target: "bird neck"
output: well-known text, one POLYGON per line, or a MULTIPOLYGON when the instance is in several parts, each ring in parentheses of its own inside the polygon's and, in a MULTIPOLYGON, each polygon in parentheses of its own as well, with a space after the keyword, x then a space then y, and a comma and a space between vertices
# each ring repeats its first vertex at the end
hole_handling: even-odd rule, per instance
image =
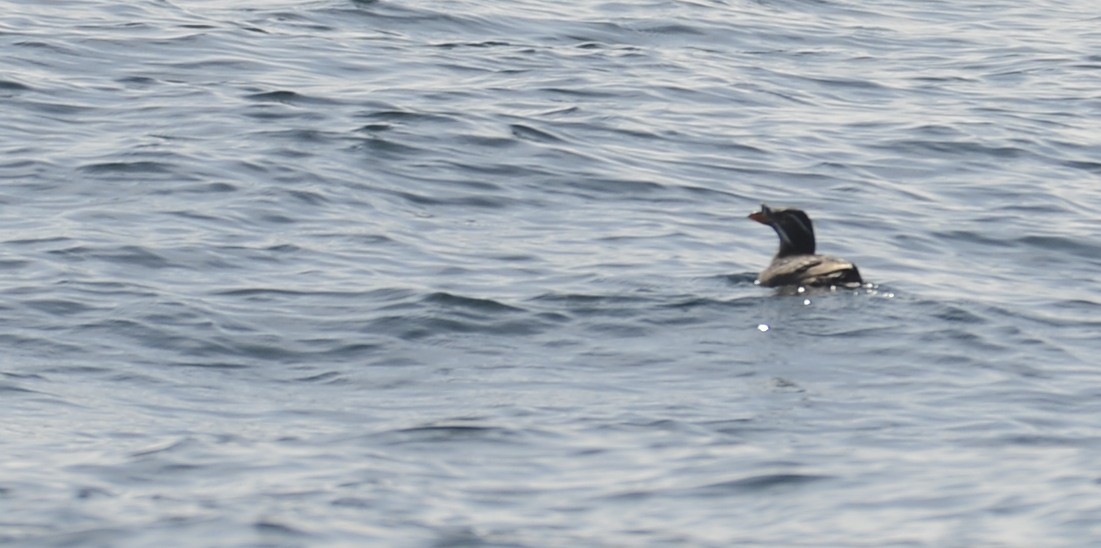
POLYGON ((812 255, 815 253, 816 245, 814 234, 812 229, 808 231, 797 223, 778 223, 773 226, 780 239, 780 245, 776 256, 777 258, 795 255, 812 255))

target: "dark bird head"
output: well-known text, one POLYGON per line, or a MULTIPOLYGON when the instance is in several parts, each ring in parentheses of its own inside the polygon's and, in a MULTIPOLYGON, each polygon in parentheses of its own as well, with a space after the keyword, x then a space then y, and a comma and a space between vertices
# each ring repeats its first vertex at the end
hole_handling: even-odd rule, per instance
POLYGON ((780 240, 780 246, 776 256, 783 257, 792 255, 815 254, 815 239, 812 222, 808 216, 801 210, 793 208, 781 209, 773 209, 762 203, 760 212, 751 213, 747 218, 772 227, 778 235, 780 240))

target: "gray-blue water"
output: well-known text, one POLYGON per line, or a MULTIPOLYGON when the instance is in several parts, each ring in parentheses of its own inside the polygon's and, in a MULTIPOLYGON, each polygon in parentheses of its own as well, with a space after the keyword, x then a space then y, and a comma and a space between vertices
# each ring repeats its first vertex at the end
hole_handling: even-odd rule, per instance
POLYGON ((869 2, 850 0, 412 1, 0 0, 0 541, 33 545, 401 546, 1088 545, 1101 533, 1101 12, 1094 0, 869 2), (873 288, 786 296, 752 284, 776 248, 776 235, 744 217, 762 202, 803 207, 816 221, 820 250, 855 261, 873 288))

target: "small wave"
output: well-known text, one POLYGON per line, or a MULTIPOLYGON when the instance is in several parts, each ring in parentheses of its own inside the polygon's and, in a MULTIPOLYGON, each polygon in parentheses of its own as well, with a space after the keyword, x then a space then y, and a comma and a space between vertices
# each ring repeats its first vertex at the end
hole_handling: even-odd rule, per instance
POLYGON ((12 92, 21 91, 29 91, 34 89, 29 86, 12 80, 0 80, 0 91, 12 92))
POLYGON ((493 299, 483 298, 467 297, 445 292, 436 292, 424 297, 423 302, 427 303, 443 305, 449 307, 455 307, 488 312, 519 312, 523 309, 502 303, 493 299))
POLYGON ((723 495, 729 493, 751 493, 787 487, 796 487, 811 483, 832 479, 834 476, 813 474, 781 473, 774 474, 764 474, 715 483, 691 490, 696 493, 709 493, 715 495, 723 495))
POLYGON ((261 92, 245 95, 244 99, 257 102, 271 102, 285 104, 335 105, 341 102, 325 97, 312 96, 289 90, 274 90, 276 91, 261 92))
POLYGON ((543 143, 563 143, 565 140, 545 130, 538 129, 524 124, 510 124, 511 133, 518 138, 543 143))
POLYGON ((480 444, 489 443, 501 443, 514 444, 522 441, 528 436, 536 432, 532 430, 522 430, 477 424, 461 424, 468 421, 457 421, 453 423, 435 423, 391 430, 373 435, 384 439, 394 445, 417 444, 428 444, 433 445, 443 443, 462 443, 475 442, 480 444))
POLYGON ((115 173, 138 174, 167 174, 175 172, 179 167, 172 163, 157 161, 111 161, 109 162, 101 162, 83 165, 79 169, 88 173, 95 174, 108 174, 115 173))
POLYGON ((39 392, 18 385, 14 383, 4 382, 0 382, 0 393, 13 393, 34 394, 39 392))

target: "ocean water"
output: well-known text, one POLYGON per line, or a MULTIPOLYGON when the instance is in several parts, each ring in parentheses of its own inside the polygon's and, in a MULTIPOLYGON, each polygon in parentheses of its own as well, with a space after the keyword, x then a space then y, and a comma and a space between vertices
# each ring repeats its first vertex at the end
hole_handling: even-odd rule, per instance
POLYGON ((825 0, 467 1, 443 2, 149 0, 141 2, 0 0, 0 543, 38 546, 732 546, 1087 546, 1101 536, 1101 128, 1101 10, 1086 0, 980 3, 825 0), (855 291, 778 292, 753 285, 777 245, 773 232, 744 218, 760 204, 801 206, 815 219, 820 250, 857 262, 871 286, 855 291))

